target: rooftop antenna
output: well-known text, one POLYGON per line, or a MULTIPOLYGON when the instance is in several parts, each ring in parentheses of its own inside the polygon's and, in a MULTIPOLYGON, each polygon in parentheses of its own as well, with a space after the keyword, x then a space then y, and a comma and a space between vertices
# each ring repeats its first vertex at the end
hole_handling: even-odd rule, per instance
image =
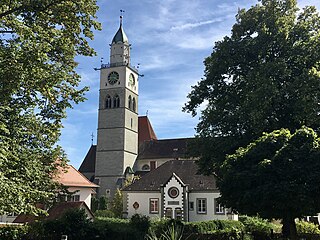
POLYGON ((146 112, 146 116, 148 116, 148 109, 146 112))
POLYGON ((93 145, 93 143, 94 135, 92 131, 91 138, 91 145, 93 145))

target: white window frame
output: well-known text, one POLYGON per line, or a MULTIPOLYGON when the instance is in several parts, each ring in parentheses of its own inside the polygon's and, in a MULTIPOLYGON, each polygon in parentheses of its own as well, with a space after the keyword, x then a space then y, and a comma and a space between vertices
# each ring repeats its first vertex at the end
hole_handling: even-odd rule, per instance
POLYGON ((197 214, 207 214, 207 199, 205 198, 199 198, 195 199, 197 200, 197 214))
POLYGON ((225 214, 225 207, 219 203, 218 203, 217 199, 214 200, 215 206, 215 214, 221 215, 225 214))
POLYGON ((159 198, 150 198, 149 201, 149 213, 152 214, 158 214, 159 212, 159 198))

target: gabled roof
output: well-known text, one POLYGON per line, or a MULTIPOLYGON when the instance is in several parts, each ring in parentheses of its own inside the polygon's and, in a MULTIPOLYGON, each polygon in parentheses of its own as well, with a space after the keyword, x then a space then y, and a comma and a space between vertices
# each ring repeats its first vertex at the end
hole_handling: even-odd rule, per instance
POLYGON ((70 187, 84 187, 95 188, 99 187, 98 185, 94 184, 91 182, 71 165, 69 165, 65 168, 67 169, 59 169, 60 172, 56 178, 57 181, 65 186, 70 187))
POLYGON ((194 191, 217 190, 215 176, 205 176, 197 173, 198 167, 194 160, 172 160, 163 164, 159 167, 143 176, 142 178, 136 181, 122 190, 127 191, 160 191, 161 186, 167 183, 170 178, 172 177, 173 173, 187 186, 189 190, 194 191))
POLYGON ((173 159, 180 158, 185 158, 186 156, 187 145, 189 140, 192 140, 189 138, 182 138, 180 139, 170 139, 154 140, 146 141, 142 144, 139 147, 139 152, 138 159, 142 159, 163 158, 169 158, 173 159))
POLYGON ((81 165, 79 169, 80 172, 84 173, 93 172, 93 173, 95 172, 95 168, 96 152, 96 145, 91 145, 91 146, 81 165))
POLYGON ((147 116, 139 116, 138 119, 138 139, 139 145, 145 141, 156 140, 157 138, 155 133, 149 120, 147 116))

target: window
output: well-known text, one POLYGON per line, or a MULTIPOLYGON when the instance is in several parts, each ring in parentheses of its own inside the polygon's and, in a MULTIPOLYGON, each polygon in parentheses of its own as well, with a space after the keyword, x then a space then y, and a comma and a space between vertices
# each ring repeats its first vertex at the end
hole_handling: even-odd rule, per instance
POLYGON ((178 197, 179 193, 179 190, 175 187, 171 187, 170 189, 169 187, 168 194, 171 198, 175 198, 178 197))
POLYGON ((80 195, 70 195, 72 196, 68 195, 67 198, 67 202, 76 202, 80 201, 80 195))
POLYGON ((182 220, 182 212, 181 208, 176 208, 175 211, 175 219, 178 220, 182 220))
POLYGON ((224 214, 225 212, 224 206, 222 206, 222 205, 218 203, 217 199, 216 198, 214 202, 215 206, 215 213, 218 214, 224 214))
POLYGON ((111 101, 111 97, 109 95, 106 97, 105 108, 107 108, 107 109, 112 107, 111 101))
POLYGON ((131 109, 132 103, 132 101, 131 94, 128 99, 128 108, 131 109))
POLYGON ((155 168, 156 170, 156 161, 150 161, 150 171, 154 170, 155 168))
POLYGON ((136 109, 136 103, 135 98, 133 98, 132 103, 132 109, 135 113, 136 109))
POLYGON ((113 100, 113 107, 115 108, 119 108, 120 106, 120 99, 118 95, 116 95, 113 100))
POLYGON ((198 199, 197 200, 197 213, 200 214, 206 214, 207 209, 207 205, 206 200, 205 198, 200 198, 198 199))
POLYGON ((189 209, 190 211, 194 211, 194 202, 189 202, 189 209))
POLYGON ((166 218, 170 218, 171 220, 172 216, 172 212, 173 214, 172 208, 166 208, 165 212, 165 216, 166 218))
POLYGON ((157 198, 151 198, 150 201, 149 208, 149 212, 152 214, 159 213, 159 199, 157 198))
POLYGON ((145 171, 151 170, 150 169, 150 168, 148 164, 146 164, 142 166, 142 170, 145 171))

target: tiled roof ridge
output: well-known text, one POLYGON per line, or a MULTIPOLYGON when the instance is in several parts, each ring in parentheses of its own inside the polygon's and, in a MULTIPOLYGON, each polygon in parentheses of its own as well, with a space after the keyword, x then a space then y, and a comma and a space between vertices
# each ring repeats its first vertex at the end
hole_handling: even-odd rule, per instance
POLYGON ((97 187, 95 188, 101 187, 97 185, 88 180, 86 177, 73 166, 71 165, 67 165, 70 166, 84 179, 84 180, 91 185, 93 186, 91 187, 97 187))

